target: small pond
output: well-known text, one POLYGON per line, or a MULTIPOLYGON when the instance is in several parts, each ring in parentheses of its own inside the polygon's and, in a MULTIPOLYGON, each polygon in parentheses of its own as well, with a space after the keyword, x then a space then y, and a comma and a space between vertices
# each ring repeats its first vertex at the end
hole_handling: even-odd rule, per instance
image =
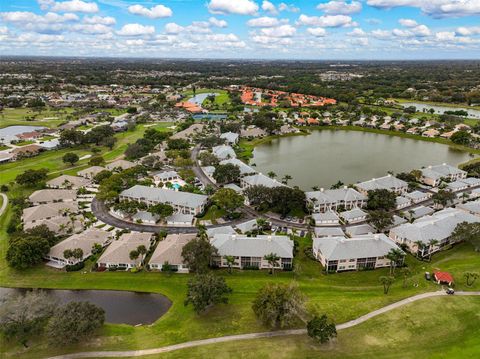
POLYGON ((200 106, 207 97, 212 96, 217 96, 220 94, 218 93, 200 93, 202 94, 198 94, 189 99, 188 102, 193 103, 200 106))
MULTIPOLYGON (((128 291, 96 290, 53 290, 47 289, 47 293, 61 304, 63 304, 74 301, 86 301, 94 304, 104 309, 106 316, 106 322, 110 323, 135 325, 142 324, 150 324, 154 322, 167 312, 171 305, 170 300, 161 294, 132 292, 128 291)), ((0 287, 0 300, 4 298, 11 293, 17 292, 22 293, 28 289, 4 288, 0 287)))
POLYGON ((434 109, 436 114, 442 114, 446 111, 453 111, 462 110, 468 112, 468 117, 473 118, 480 119, 480 110, 472 109, 465 107, 452 107, 437 105, 421 103, 413 102, 403 102, 400 104, 404 107, 415 106, 418 112, 428 112, 432 108, 434 109))
POLYGON ((10 142, 13 140, 17 140, 16 136, 23 133, 30 132, 38 130, 45 129, 45 127, 37 126, 32 126, 14 125, 16 126, 11 126, 3 128, 0 129, 0 140, 4 142, 10 142))

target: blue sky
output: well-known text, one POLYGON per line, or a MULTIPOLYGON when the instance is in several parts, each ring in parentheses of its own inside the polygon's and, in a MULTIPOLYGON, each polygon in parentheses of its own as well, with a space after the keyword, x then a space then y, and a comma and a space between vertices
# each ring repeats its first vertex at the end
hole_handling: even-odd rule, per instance
POLYGON ((7 55, 31 55, 141 57, 222 58, 281 59, 480 59, 480 0, 303 0, 299 1, 227 0, 22 0, 9 1, 0 0, 0 53, 7 55))

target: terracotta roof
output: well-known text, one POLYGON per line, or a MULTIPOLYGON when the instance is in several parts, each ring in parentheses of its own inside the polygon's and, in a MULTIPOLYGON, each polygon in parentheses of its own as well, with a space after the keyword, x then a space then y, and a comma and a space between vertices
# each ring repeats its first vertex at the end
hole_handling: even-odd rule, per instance
POLYGON ((450 273, 446 272, 441 272, 437 271, 439 272, 434 272, 434 277, 438 282, 449 283, 449 284, 454 282, 453 276, 450 273))

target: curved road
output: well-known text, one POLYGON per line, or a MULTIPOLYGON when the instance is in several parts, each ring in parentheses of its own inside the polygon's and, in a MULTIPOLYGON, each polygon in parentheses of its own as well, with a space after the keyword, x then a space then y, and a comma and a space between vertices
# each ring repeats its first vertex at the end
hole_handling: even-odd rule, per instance
MULTIPOLYGON (((306 329, 296 329, 292 330, 284 330, 267 332, 243 334, 220 337, 186 342, 168 346, 157 348, 139 350, 123 351, 105 351, 83 352, 67 354, 49 358, 50 359, 69 359, 97 357, 136 357, 148 355, 158 354, 194 347, 218 343, 233 341, 273 337, 295 335, 302 335, 306 334, 306 329)), ((374 317, 413 302, 424 299, 441 296, 447 296, 447 294, 443 291, 429 292, 420 294, 407 298, 366 314, 358 318, 336 326, 337 330, 341 330, 358 325, 374 317)), ((480 291, 475 292, 458 292, 454 295, 461 296, 480 296, 480 291)))

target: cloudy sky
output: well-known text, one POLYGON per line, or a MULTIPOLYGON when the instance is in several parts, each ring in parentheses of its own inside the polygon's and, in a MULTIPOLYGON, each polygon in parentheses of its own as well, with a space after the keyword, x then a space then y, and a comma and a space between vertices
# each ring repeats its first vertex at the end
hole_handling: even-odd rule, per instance
POLYGON ((435 59, 460 58, 480 59, 480 0, 294 0, 288 1, 234 0, 12 0, 0 0, 0 55, 46 55, 156 57, 286 59, 435 59))

